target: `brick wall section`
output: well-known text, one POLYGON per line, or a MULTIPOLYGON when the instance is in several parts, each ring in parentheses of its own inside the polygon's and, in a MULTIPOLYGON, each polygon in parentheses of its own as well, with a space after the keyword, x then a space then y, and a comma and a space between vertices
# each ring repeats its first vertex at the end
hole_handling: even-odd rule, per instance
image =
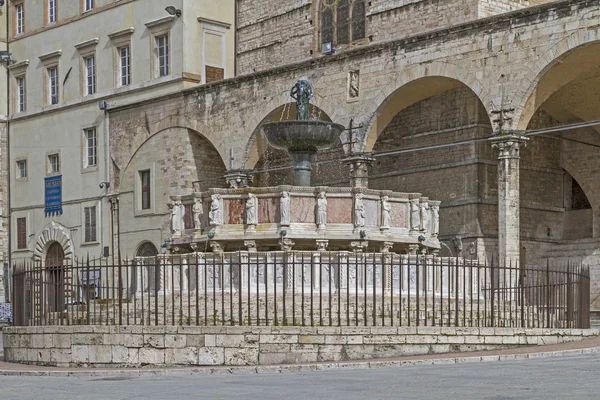
POLYGON ((68 367, 136 367, 147 365, 166 366, 189 365, 258 365, 355 360, 416 355, 489 350, 514 347, 562 343, 599 335, 597 330, 565 329, 483 328, 421 327, 184 327, 170 326, 166 327, 56 326, 41 327, 11 327, 3 330, 4 354, 5 361, 41 365, 68 367))

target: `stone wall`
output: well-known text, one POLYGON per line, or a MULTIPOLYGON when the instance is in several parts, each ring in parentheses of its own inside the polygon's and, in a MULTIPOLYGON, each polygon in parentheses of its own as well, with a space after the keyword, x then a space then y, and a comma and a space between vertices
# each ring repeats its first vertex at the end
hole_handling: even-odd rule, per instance
POLYGON ((330 361, 358 360, 401 356, 489 350, 513 347, 552 344, 581 340, 586 337, 598 335, 597 330, 565 329, 554 330, 507 328, 397 327, 206 327, 172 326, 162 327, 64 326, 12 327, 4 330, 4 361, 31 364, 70 367, 136 367, 146 365, 167 366, 188 365, 259 365, 330 361))

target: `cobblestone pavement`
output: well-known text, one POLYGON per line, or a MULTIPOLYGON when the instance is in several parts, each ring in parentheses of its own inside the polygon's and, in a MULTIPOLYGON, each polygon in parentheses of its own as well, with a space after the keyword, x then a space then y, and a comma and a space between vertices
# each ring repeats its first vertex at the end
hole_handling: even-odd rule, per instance
POLYGON ((402 368, 385 368, 373 370, 346 369, 312 372, 277 374, 240 375, 128 377, 52 377, 0 376, 1 399, 7 399, 117 399, 260 399, 265 400, 322 398, 330 400, 345 399, 478 399, 502 400, 525 399, 598 399, 600 391, 600 382, 597 378, 600 365, 600 355, 596 353, 548 358, 537 358, 489 363, 477 363, 413 366, 402 368))

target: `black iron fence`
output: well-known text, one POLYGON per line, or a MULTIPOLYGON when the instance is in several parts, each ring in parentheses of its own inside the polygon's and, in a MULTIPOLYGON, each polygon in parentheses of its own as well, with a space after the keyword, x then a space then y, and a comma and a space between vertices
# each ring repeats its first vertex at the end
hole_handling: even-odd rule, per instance
POLYGON ((562 328, 589 328, 589 306, 590 292, 588 268, 576 264, 527 266, 470 259, 384 253, 299 252, 265 252, 205 253, 132 259, 114 263, 107 260, 66 260, 61 267, 45 267, 41 262, 26 262, 16 265, 13 276, 14 294, 14 321, 16 325, 191 325, 400 326, 529 327, 562 328))

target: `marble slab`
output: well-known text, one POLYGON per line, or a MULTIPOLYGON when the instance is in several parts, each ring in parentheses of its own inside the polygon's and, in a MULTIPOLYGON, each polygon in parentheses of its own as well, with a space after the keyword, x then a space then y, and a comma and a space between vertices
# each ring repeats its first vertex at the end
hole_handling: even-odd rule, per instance
POLYGON ((290 218, 292 223, 315 223, 316 202, 316 198, 306 197, 291 197, 291 212, 290 218))
POLYGON ((365 214, 365 226, 379 226, 378 213, 378 201, 374 200, 364 200, 365 214))
POLYGON ((279 223, 281 218, 280 213, 280 198, 258 198, 258 223, 279 223))
POLYGON ((243 224, 244 222, 245 200, 239 199, 230 199, 224 201, 225 212, 227 217, 227 224, 243 224))
POLYGON ((353 202, 352 198, 329 198, 328 202, 327 223, 341 223, 352 224, 352 218, 353 202))
POLYGON ((407 203, 391 203, 391 223, 392 227, 407 228, 406 214, 407 212, 407 203))

